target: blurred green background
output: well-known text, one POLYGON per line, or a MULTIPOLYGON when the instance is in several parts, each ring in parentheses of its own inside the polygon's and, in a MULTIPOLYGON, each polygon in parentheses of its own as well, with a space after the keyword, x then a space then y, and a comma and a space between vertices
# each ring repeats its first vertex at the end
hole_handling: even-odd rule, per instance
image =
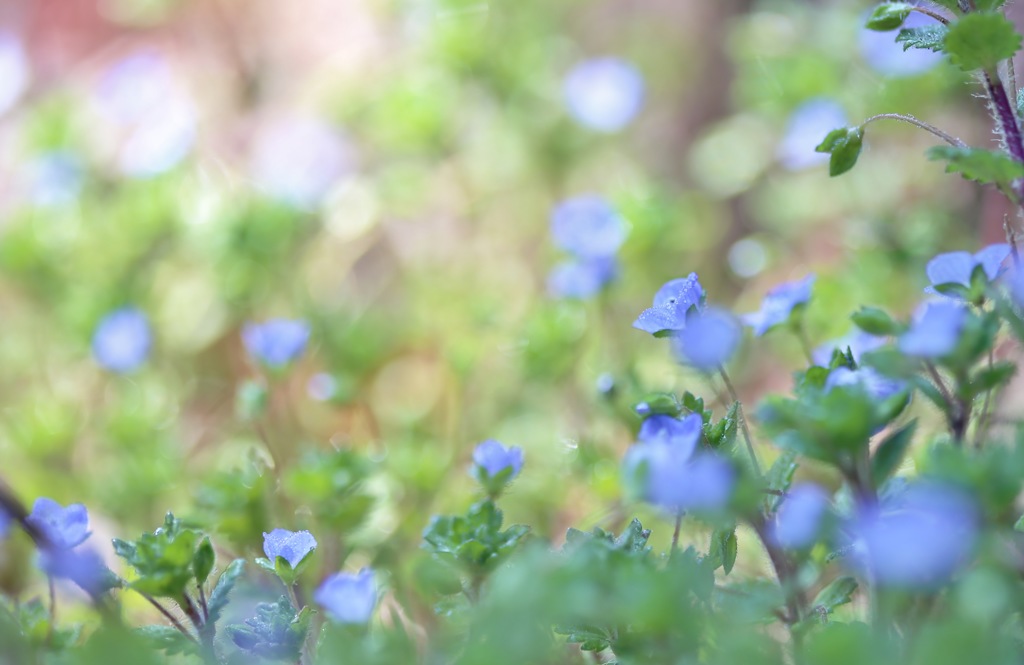
MULTIPOLYGON (((1003 238, 1001 198, 948 175, 921 155, 933 138, 901 125, 873 124, 859 168, 834 181, 812 151, 838 113, 853 123, 880 112, 913 113, 978 146, 990 143, 984 107, 952 66, 913 55, 859 27, 871 3, 781 0, 497 0, 12 0, 0 6, 0 474, 28 502, 41 495, 89 506, 96 544, 154 528, 168 509, 219 532, 224 552, 252 557, 265 530, 312 528, 327 550, 319 573, 370 562, 399 578, 417 565, 420 533, 432 513, 461 511, 476 491, 466 471, 473 445, 489 437, 526 449, 526 468, 503 503, 508 521, 532 524, 535 533, 559 543, 567 526, 617 528, 635 512, 660 524, 649 510, 623 504, 618 463, 639 422, 631 406, 654 390, 688 390, 714 398, 704 379, 675 365, 666 346, 629 326, 663 281, 697 271, 713 302, 750 312, 776 282, 819 274, 807 326, 815 344, 846 334, 849 312, 868 301, 905 315, 919 299, 925 261, 940 250, 976 248, 1003 238), (593 299, 562 299, 549 293, 546 276, 564 256, 551 242, 548 216, 559 201, 589 192, 610 200, 629 227, 615 282, 593 299), (616 132, 589 129, 570 113, 564 82, 572 67, 599 56, 630 62, 645 82, 641 110, 616 132), (154 340, 149 360, 136 372, 116 375, 97 365, 89 346, 99 320, 124 305, 139 308, 150 319, 154 340), (305 319, 313 329, 308 353, 289 373, 268 378, 246 357, 239 333, 244 323, 274 317, 305 319), (266 412, 253 419, 239 414, 239 389, 252 379, 270 386, 266 412)), ((801 351, 782 333, 746 344, 732 374, 747 401, 788 386, 801 351)), ((8 589, 39 584, 18 572, 16 542, 3 551, 8 589)), ((668 542, 664 524, 652 542, 668 542)))

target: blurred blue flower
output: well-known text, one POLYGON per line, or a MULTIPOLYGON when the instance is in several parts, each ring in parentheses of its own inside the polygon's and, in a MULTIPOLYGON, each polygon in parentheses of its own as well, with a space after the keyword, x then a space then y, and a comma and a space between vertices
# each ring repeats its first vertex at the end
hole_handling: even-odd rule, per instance
POLYGON ((275 562, 278 556, 284 558, 293 569, 297 568, 300 563, 317 548, 317 542, 309 531, 301 531, 295 532, 277 528, 268 533, 264 533, 264 553, 271 562, 275 562))
POLYGON ((742 338, 742 326, 733 314, 720 308, 709 307, 688 317, 684 328, 673 337, 673 349, 679 360, 705 372, 716 371, 734 355, 742 338))
POLYGON ((1016 266, 1012 266, 1004 280, 1005 287, 1011 298, 1018 307, 1024 308, 1024 270, 1020 270, 1016 266))
POLYGON ((158 107, 151 110, 145 119, 130 131, 121 149, 118 161, 121 172, 131 177, 146 178, 165 173, 181 162, 190 153, 196 138, 197 120, 195 111, 191 103, 184 98, 171 98, 158 107))
POLYGON ((377 602, 378 593, 374 573, 370 568, 364 568, 358 574, 338 573, 327 578, 314 593, 314 601, 325 609, 330 617, 337 623, 364 624, 370 620, 377 602))
POLYGON ((3 508, 0 508, 0 538, 4 538, 9 533, 12 522, 11 518, 3 508))
POLYGON ((560 263, 549 274, 547 283, 548 291, 552 296, 559 298, 586 299, 594 296, 617 277, 617 264, 614 258, 593 258, 580 260, 574 259, 560 263))
POLYGON ((74 504, 64 507, 52 499, 41 497, 36 500, 27 519, 28 523, 44 534, 53 550, 67 550, 75 547, 85 541, 90 535, 88 528, 88 512, 83 504, 74 504))
POLYGON ((643 311, 633 323, 633 327, 652 334, 679 331, 686 326, 686 315, 691 308, 699 309, 703 306, 705 293, 696 273, 692 273, 685 278, 674 279, 663 285, 654 296, 652 307, 643 311))
POLYGON ((743 316, 742 321, 752 328, 755 336, 761 336, 771 329, 788 321, 796 308, 806 304, 810 299, 813 285, 816 278, 813 274, 800 280, 779 284, 768 292, 762 302, 760 310, 743 316))
POLYGON ((644 80, 637 69, 621 59, 607 57, 587 60, 575 65, 565 78, 563 88, 569 112, 580 124, 597 131, 611 133, 622 129, 633 119, 642 107, 644 96, 644 80))
POLYGON ((21 41, 17 36, 7 31, 0 31, 0 115, 4 114, 15 105, 28 88, 30 81, 30 63, 21 41))
POLYGON ((648 416, 651 412, 651 405, 647 402, 640 402, 635 405, 634 410, 636 414, 642 416, 648 416))
POLYGON ((249 323, 244 326, 242 332, 243 343, 250 356, 272 368, 280 368, 290 363, 303 354, 311 333, 308 324, 301 320, 272 319, 261 323, 249 323))
POLYGON ((321 203, 335 183, 351 169, 354 161, 352 149, 340 132, 320 119, 311 117, 293 117, 279 120, 261 129, 255 137, 250 166, 253 179, 258 187, 274 198, 300 209, 313 209, 321 203))
POLYGON ((508 481, 516 477, 522 469, 524 458, 523 451, 520 447, 514 446, 506 447, 494 439, 488 439, 476 446, 473 453, 473 463, 490 477, 494 477, 507 469, 511 469, 508 481))
POLYGON ((1007 243, 992 244, 973 255, 964 251, 952 252, 939 254, 929 261, 926 267, 926 273, 931 285, 924 290, 929 293, 937 293, 934 287, 942 284, 955 283, 969 287, 972 273, 979 264, 983 269, 989 282, 993 281, 1000 275, 1002 263, 1011 255, 1011 247, 1007 243))
POLYGON ((52 549, 40 551, 38 565, 41 570, 52 577, 70 580, 90 595, 95 596, 113 587, 117 583, 100 556, 94 550, 81 548, 83 549, 52 549))
POLYGON ((816 148, 828 133, 835 129, 847 126, 848 119, 844 110, 837 102, 826 98, 816 98, 804 102, 794 110, 788 121, 786 131, 777 148, 777 157, 784 168, 791 170, 800 170, 828 163, 829 154, 816 152, 816 148))
POLYGON ((594 195, 583 195, 564 200, 552 210, 550 223, 552 236, 556 246, 580 258, 601 258, 613 256, 624 242, 627 234, 627 228, 623 220, 611 205, 601 197, 594 195))
POLYGON ((136 308, 129 307, 116 310, 108 314, 99 322, 92 339, 92 349, 94 358, 99 365, 112 372, 125 373, 134 371, 146 361, 150 351, 152 340, 151 329, 146 315, 136 308))
POLYGON ((28 177, 31 199, 38 206, 55 206, 69 203, 77 198, 82 186, 83 178, 82 166, 78 157, 72 153, 60 151, 54 151, 40 155, 29 164, 28 177))
POLYGON ((851 525, 854 553, 850 561, 878 585, 893 587, 919 589, 933 588, 944 583, 969 560, 976 542, 980 525, 977 507, 968 494, 959 488, 928 481, 918 481, 893 500, 879 507, 864 508, 851 525))
POLYGON ((789 491, 779 507, 771 533, 775 543, 787 549, 804 549, 814 544, 820 535, 829 507, 829 498, 826 492, 818 485, 807 483, 796 485, 789 491))
POLYGON ((885 344, 885 338, 869 334, 857 328, 842 337, 825 343, 814 349, 812 356, 815 365, 826 367, 832 359, 833 351, 837 349, 844 353, 849 349, 855 362, 859 362, 863 354, 877 349, 885 344))
POLYGON ((906 384, 901 381, 884 376, 871 367, 862 366, 854 370, 847 367, 838 367, 831 370, 825 382, 825 389, 826 393, 836 386, 858 386, 876 401, 883 401, 906 389, 906 384))
MULTIPOLYGON (((903 46, 895 41, 899 31, 880 32, 864 28, 860 30, 859 40, 860 52, 868 65, 881 74, 898 77, 911 76, 923 73, 933 68, 942 60, 942 54, 923 49, 913 49, 905 50, 903 46)), ((940 25, 935 20, 918 12, 912 12, 903 24, 903 28, 915 28, 930 27, 940 25)))
POLYGON ((678 447, 688 458, 696 448, 701 438, 703 430, 703 417, 699 414, 691 414, 681 419, 663 414, 655 414, 646 418, 642 424, 637 436, 637 445, 663 443, 678 447))
POLYGON ((659 449, 669 448, 672 452, 659 455, 651 466, 648 478, 649 501, 671 512, 685 511, 714 512, 724 509, 731 497, 735 482, 735 470, 728 460, 714 453, 702 453, 685 460, 681 453, 673 447, 659 444, 659 449))
POLYGON ((939 358, 952 352, 956 346, 962 329, 969 313, 964 307, 953 301, 926 302, 914 318, 909 329, 899 338, 898 345, 899 350, 908 355, 926 358, 939 358))

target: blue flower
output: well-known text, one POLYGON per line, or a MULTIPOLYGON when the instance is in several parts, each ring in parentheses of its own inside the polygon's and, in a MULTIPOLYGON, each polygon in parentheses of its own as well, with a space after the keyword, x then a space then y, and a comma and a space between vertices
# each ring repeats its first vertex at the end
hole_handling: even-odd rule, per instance
POLYGON ((772 529, 772 537, 779 546, 789 549, 803 549, 809 547, 815 543, 821 531, 829 506, 829 497, 823 489, 813 484, 801 484, 793 487, 787 494, 779 508, 772 529))
POLYGON ((378 593, 373 570, 364 567, 358 574, 338 573, 327 578, 314 593, 314 599, 328 614, 335 622, 353 624, 365 624, 370 620, 377 602, 378 593))
POLYGON ((716 454, 709 452, 694 454, 694 447, 661 438, 632 446, 623 460, 623 469, 627 483, 646 501, 671 513, 684 511, 715 512, 724 508, 731 497, 735 481, 735 470, 727 460, 716 454))
POLYGON ((924 290, 929 293, 937 293, 934 287, 943 284, 954 283, 969 287, 973 270, 978 266, 982 267, 989 282, 993 281, 1000 275, 1002 263, 1010 256, 1012 249, 1007 243, 992 244, 973 255, 967 252, 962 251, 939 254, 929 261, 926 267, 926 272, 931 285, 924 290))
POLYGON ((832 100, 824 98, 816 98, 805 102, 795 109, 789 119, 785 133, 777 148, 777 156, 783 167, 790 170, 800 170, 829 162, 829 155, 818 152, 814 149, 830 131, 847 125, 848 120, 845 112, 839 104, 832 100))
POLYGON ((118 373, 129 373, 139 368, 147 359, 150 351, 152 340, 150 325, 144 313, 136 308, 122 308, 109 313, 99 323, 92 337, 92 349, 94 358, 99 365, 110 371, 118 373))
POLYGON ((869 334, 857 328, 840 338, 825 343, 814 349, 812 356, 815 365, 826 367, 830 362, 835 349, 845 353, 849 349, 855 362, 859 362, 863 354, 877 349, 885 344, 885 338, 869 334))
POLYGON ((1011 298, 1018 307, 1024 308, 1024 272, 1017 267, 1013 266, 1004 280, 1005 287, 1011 298))
POLYGON ((915 318, 910 327, 898 340, 898 349, 907 355, 934 359, 947 355, 953 351, 957 344, 960 333, 967 319, 967 310, 959 304, 951 301, 939 301, 926 303, 915 318))
POLYGON ((29 166, 28 176, 33 203, 42 206, 54 206, 68 203, 76 199, 81 189, 83 177, 82 166, 78 157, 70 152, 53 151, 39 156, 29 166))
POLYGON ((38 565, 41 570, 52 577, 70 580, 90 595, 96 596, 115 586, 117 582, 97 552, 90 549, 45 549, 40 551, 38 565))
POLYGON ((621 130, 634 118, 642 106, 644 95, 644 82, 640 73, 631 65, 617 58, 598 58, 581 62, 571 69, 564 82, 564 93, 570 114, 581 124, 593 130, 609 133, 621 130))
POLYGON ((627 229, 623 220, 607 201, 597 195, 584 195, 571 198, 562 202, 553 209, 550 222, 552 235, 556 246, 580 258, 603 258, 613 256, 625 241, 627 229))
POLYGON ((250 170, 258 187, 274 198, 299 209, 310 210, 321 204, 330 192, 332 187, 352 168, 355 157, 351 146, 346 138, 332 126, 317 118, 299 116, 280 119, 262 128, 255 137, 250 170))
POLYGON ((245 325, 242 332, 243 342, 249 354, 254 358, 272 368, 283 367, 298 358, 304 351, 310 335, 309 327, 304 321, 281 319, 273 319, 262 323, 250 323, 245 325))
POLYGON ((680 360, 704 372, 716 371, 734 355, 742 337, 742 327, 736 317, 726 310, 712 307, 692 314, 687 319, 686 326, 673 337, 673 349, 680 360))
POLYGON ((662 414, 654 414, 644 420, 637 437, 638 445, 664 443, 677 447, 688 457, 694 452, 701 438, 703 429, 703 417, 699 414, 691 414, 681 419, 662 414))
MULTIPOLYGON (((934 52, 924 49, 905 49, 903 45, 896 42, 897 31, 880 32, 863 28, 860 33, 859 41, 861 54, 870 67, 881 74, 901 77, 921 74, 936 66, 942 59, 942 53, 934 52)), ((908 29, 939 26, 935 20, 918 12, 912 12, 904 22, 902 27, 908 29)))
POLYGON ((52 499, 40 497, 36 500, 27 519, 29 523, 43 534, 52 550, 69 550, 84 542, 90 535, 88 528, 88 512, 83 504, 74 504, 64 507, 52 499))
POLYGON ((12 520, 5 510, 0 506, 0 538, 4 538, 9 533, 12 522, 12 520))
POLYGON ((633 323, 634 328, 657 335, 682 330, 686 324, 686 316, 691 308, 700 309, 704 304, 705 293, 696 273, 692 273, 685 278, 674 279, 663 285, 654 296, 652 307, 643 311, 633 323))
POLYGON ((850 560, 877 584, 884 586, 917 589, 933 588, 944 583, 969 560, 978 537, 979 515, 974 501, 961 489, 933 482, 921 481, 909 487, 895 500, 876 508, 864 508, 852 524, 854 556, 850 560))
POLYGON ((615 279, 617 272, 617 264, 613 258, 595 258, 591 259, 566 261, 556 266, 549 275, 547 284, 549 293, 555 297, 561 298, 586 299, 598 294, 602 289, 615 279))
POLYGON ((496 440, 488 439, 476 446, 473 455, 473 461, 477 469, 484 471, 488 477, 492 478, 509 469, 511 470, 507 480, 510 480, 518 475, 523 465, 524 458, 522 448, 515 446, 506 447, 496 440))
POLYGON ((761 336, 774 327, 787 323, 796 308, 807 303, 810 299, 813 285, 816 278, 813 274, 808 276, 801 280, 779 284, 768 292, 762 302, 760 310, 743 316, 743 322, 753 328, 755 336, 761 336))
POLYGON ((294 532, 278 528, 268 533, 264 533, 264 553, 271 562, 275 562, 278 556, 284 558, 292 569, 296 569, 302 561, 316 549, 318 543, 309 531, 302 531, 294 532))
POLYGON ((826 393, 837 386, 858 386, 876 401, 884 401, 906 389, 906 384, 901 381, 884 376, 871 367, 864 366, 853 370, 847 367, 839 367, 832 369, 827 378, 824 386, 826 393))

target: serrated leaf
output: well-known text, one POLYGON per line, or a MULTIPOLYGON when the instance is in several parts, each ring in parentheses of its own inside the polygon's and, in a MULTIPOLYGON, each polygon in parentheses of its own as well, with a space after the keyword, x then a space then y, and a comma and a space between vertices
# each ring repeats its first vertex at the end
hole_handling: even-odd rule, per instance
POLYGON ((905 52, 911 48, 926 50, 934 52, 941 52, 948 28, 941 25, 916 28, 902 28, 896 37, 895 42, 902 44, 905 52))
POLYGON ((884 32, 894 30, 900 27, 910 14, 913 8, 910 4, 899 2, 888 2, 875 8, 865 25, 865 27, 872 30, 884 32))
POLYGON ((863 129, 859 127, 836 129, 829 133, 822 142, 814 149, 818 152, 831 154, 829 169, 830 176, 834 177, 851 170, 858 160, 862 148, 863 138, 863 129))
POLYGON ((1016 31, 1013 24, 1004 16, 998 13, 971 13, 951 24, 943 41, 943 49, 950 57, 953 63, 965 71, 983 70, 994 70, 1001 61, 1011 58, 1021 46, 1021 37, 1016 31))
POLYGON ((878 446, 871 460, 873 482, 877 488, 898 469, 912 441, 916 430, 917 420, 915 419, 902 428, 891 434, 878 446))
MULTIPOLYGON (((783 450, 770 468, 766 476, 767 488, 775 492, 785 493, 791 485, 797 466, 797 453, 792 450, 783 450)), ((765 498, 770 511, 774 511, 782 497, 769 495, 765 498)))
POLYGON ((893 320, 889 314, 877 307, 863 307, 852 315, 851 319, 854 324, 863 331, 872 335, 883 336, 898 335, 903 327, 893 320))
POLYGON ((228 602, 230 594, 239 578, 244 570, 245 560, 237 559, 230 564, 221 574, 214 589, 210 595, 208 606, 209 617, 207 621, 207 626, 213 626, 219 618, 222 611, 228 602))
POLYGON ((196 655, 200 652, 197 643, 178 630, 169 626, 157 625, 139 627, 134 631, 152 644, 154 648, 165 653, 170 656, 181 654, 188 655, 196 655))
POLYGON ((934 146, 927 151, 928 158, 934 161, 943 160, 947 162, 946 173, 960 173, 964 178, 982 183, 1010 183, 1019 178, 1024 177, 1024 165, 1001 152, 970 148, 960 148, 949 146, 934 146))
POLYGON ((851 602, 852 598, 858 587, 856 579, 848 576, 844 576, 836 579, 819 592, 812 603, 812 607, 823 607, 826 611, 831 612, 834 608, 851 602))

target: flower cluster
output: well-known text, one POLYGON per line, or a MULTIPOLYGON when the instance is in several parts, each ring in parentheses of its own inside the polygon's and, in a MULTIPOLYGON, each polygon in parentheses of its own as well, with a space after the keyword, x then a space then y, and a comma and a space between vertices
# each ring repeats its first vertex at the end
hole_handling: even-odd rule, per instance
POLYGON ((607 201, 595 195, 584 195, 565 200, 554 208, 551 214, 551 234, 556 246, 569 254, 571 258, 557 265, 550 273, 548 279, 548 290, 554 296, 564 298, 587 299, 597 294, 613 281, 617 273, 616 254, 626 238, 627 228, 623 219, 607 201))

